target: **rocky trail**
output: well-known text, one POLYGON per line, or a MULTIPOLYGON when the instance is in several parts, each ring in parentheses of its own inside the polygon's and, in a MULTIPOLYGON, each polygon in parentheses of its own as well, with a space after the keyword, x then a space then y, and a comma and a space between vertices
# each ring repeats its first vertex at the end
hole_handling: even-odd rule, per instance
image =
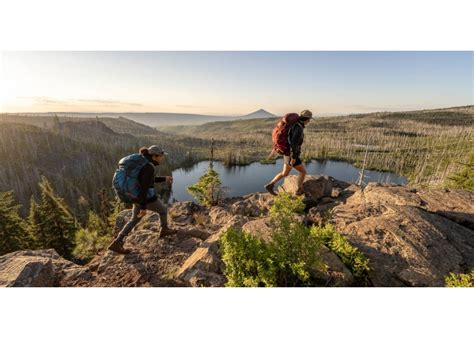
MULTIPOLYGON (((418 190, 402 186, 386 184, 370 184, 362 190, 358 187, 326 176, 308 176, 305 182, 307 210, 301 220, 308 226, 316 226, 328 221, 369 259, 370 270, 369 274, 370 286, 443 286, 445 277, 449 272, 460 273, 474 268, 474 192, 465 190, 418 190)), ((108 251, 100 253, 90 262, 84 266, 77 265, 60 257, 54 250, 19 251, 0 256, 0 286, 128 287, 137 286, 224 286, 226 279, 222 272, 224 267, 219 254, 219 235, 231 226, 261 236, 266 236, 272 230, 268 224, 268 212, 274 198, 268 193, 255 193, 245 196, 227 199, 219 206, 206 208, 191 202, 176 202, 169 207, 170 226, 179 231, 174 235, 159 240, 159 214, 149 213, 127 238, 125 246, 133 251, 124 256, 108 251)), ((329 270, 320 277, 322 286, 354 286, 354 279, 350 271, 332 251, 326 248, 321 254, 329 270)), ((296 192, 296 176, 288 176, 280 189, 292 193, 296 192)), ((125 224, 131 213, 129 209, 119 215, 117 222, 118 229, 125 224)))

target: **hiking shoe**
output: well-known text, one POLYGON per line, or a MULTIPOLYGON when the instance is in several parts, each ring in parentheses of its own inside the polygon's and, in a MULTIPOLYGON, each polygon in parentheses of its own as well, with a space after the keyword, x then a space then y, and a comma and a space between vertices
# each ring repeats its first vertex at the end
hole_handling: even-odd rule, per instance
POLYGON ((300 188, 296 191, 296 195, 298 195, 299 196, 304 194, 304 190, 301 188, 300 188))
POLYGON ((274 192, 273 187, 274 189, 274 184, 268 184, 263 187, 272 195, 278 195, 274 192))
POLYGON ((110 250, 119 254, 124 254, 122 255, 129 254, 130 252, 130 250, 126 249, 123 247, 123 243, 120 242, 115 240, 109 245, 108 250, 110 250))
POLYGON ((176 234, 177 232, 176 230, 172 229, 165 227, 167 228, 162 228, 160 232, 159 238, 161 238, 171 235, 176 234))

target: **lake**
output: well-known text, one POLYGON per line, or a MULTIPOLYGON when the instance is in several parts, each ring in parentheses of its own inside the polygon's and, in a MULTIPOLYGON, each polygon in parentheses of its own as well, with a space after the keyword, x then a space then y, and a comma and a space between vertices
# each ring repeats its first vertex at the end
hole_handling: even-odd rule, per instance
MULTIPOLYGON (((255 192, 265 192, 263 186, 273 178, 282 168, 282 160, 280 157, 275 164, 263 164, 256 162, 246 166, 240 166, 226 167, 220 162, 214 162, 214 169, 219 173, 222 184, 226 189, 226 197, 240 196, 255 192)), ((336 179, 352 183, 357 181, 359 176, 359 169, 347 162, 342 161, 324 160, 313 160, 305 165, 309 176, 315 174, 332 176, 336 179)), ((170 200, 174 199, 180 201, 193 200, 192 196, 186 191, 186 187, 195 183, 204 173, 208 169, 209 161, 202 161, 189 168, 181 168, 173 171, 172 175, 174 179, 170 200)), ((382 172, 371 170, 365 170, 364 183, 373 182, 393 183, 403 185, 407 185, 407 178, 388 172, 382 172)), ((292 170, 289 175, 294 175, 298 174, 297 170, 292 170)))

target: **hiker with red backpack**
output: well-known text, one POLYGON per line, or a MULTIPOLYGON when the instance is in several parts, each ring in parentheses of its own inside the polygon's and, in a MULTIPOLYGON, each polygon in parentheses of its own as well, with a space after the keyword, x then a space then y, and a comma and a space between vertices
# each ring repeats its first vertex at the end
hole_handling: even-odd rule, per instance
POLYGON ((176 230, 169 229, 167 221, 167 207, 159 200, 154 187, 154 183, 165 182, 172 183, 172 176, 155 176, 155 166, 158 166, 164 159, 167 154, 159 147, 154 145, 148 148, 144 147, 140 149, 138 154, 133 154, 123 158, 119 161, 118 168, 115 173, 113 179, 113 188, 117 196, 122 202, 129 203, 133 203, 132 216, 130 220, 122 229, 115 240, 111 243, 108 249, 120 254, 126 254, 130 251, 123 248, 124 239, 146 214, 148 210, 156 212, 160 215, 160 223, 161 225, 160 238, 176 233, 176 230))
POLYGON ((303 184, 306 174, 306 169, 300 157, 302 144, 304 139, 304 127, 313 119, 311 110, 303 110, 300 114, 292 113, 287 114, 277 125, 274 129, 272 135, 273 146, 272 153, 277 153, 283 156, 283 170, 275 176, 269 183, 264 186, 267 191, 273 195, 277 195, 274 191, 274 185, 280 180, 288 175, 292 168, 296 169, 299 173, 297 195, 303 194, 303 184))

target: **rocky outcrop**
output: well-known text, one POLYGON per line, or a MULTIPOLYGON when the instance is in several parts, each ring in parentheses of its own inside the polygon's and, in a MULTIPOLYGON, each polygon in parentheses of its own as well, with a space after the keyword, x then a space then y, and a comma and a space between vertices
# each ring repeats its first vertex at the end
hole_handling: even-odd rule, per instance
POLYGON ((187 225, 195 223, 203 223, 209 220, 206 216, 205 208, 193 202, 189 201, 185 201, 183 202, 176 202, 172 204, 168 211, 169 216, 175 224, 182 225, 187 225))
POLYGON ((466 227, 474 231, 474 191, 470 190, 455 190, 449 189, 429 190, 424 189, 416 192, 416 194, 422 199, 425 209, 429 211, 440 215, 466 227))
POLYGON ((242 226, 243 231, 253 235, 254 236, 260 238, 264 240, 268 240, 271 238, 271 234, 273 229, 269 217, 265 217, 267 218, 261 218, 249 221, 242 226))
POLYGON ((225 209, 220 207, 216 207, 211 211, 210 216, 211 220, 218 226, 220 226, 219 230, 200 245, 197 249, 183 264, 174 277, 191 286, 211 286, 213 287, 224 286, 226 280, 223 274, 223 263, 220 257, 219 248, 219 238, 222 233, 231 227, 239 229, 248 221, 247 217, 240 215, 234 215, 225 209))
POLYGON ((50 287, 59 285, 60 280, 67 276, 78 276, 84 272, 82 267, 62 258, 54 249, 38 250, 34 251, 30 250, 20 251, 14 252, 0 257, 0 287, 40 287, 45 286, 50 287))
POLYGON ((200 245, 196 250, 183 264, 176 274, 176 278, 185 282, 192 286, 223 286, 226 280, 222 273, 223 269, 223 264, 220 258, 219 251, 219 239, 220 233, 216 233, 200 245))
MULTIPOLYGON (((474 192, 465 190, 419 190, 391 184, 370 184, 362 190, 357 186, 335 180, 326 176, 307 176, 304 184, 307 207, 306 214, 299 219, 310 227, 329 222, 369 259, 369 285, 380 286, 442 286, 446 275, 450 272, 458 273, 468 271, 474 267, 474 192)), ((179 230, 176 234, 160 239, 159 214, 149 212, 127 238, 125 244, 132 252, 126 255, 119 255, 109 251, 101 252, 90 262, 83 267, 61 258, 54 250, 21 251, 0 256, 0 286, 224 286, 226 282, 223 272, 225 267, 220 257, 219 236, 230 227, 238 228, 268 241, 273 230, 268 213, 274 197, 266 193, 255 193, 244 196, 227 199, 219 206, 208 208, 197 205, 192 202, 175 202, 169 208, 170 227, 179 230)), ((315 272, 314 278, 323 286, 350 286, 355 284, 355 278, 334 252, 324 246, 320 253, 327 268, 326 272, 315 272)), ((288 176, 281 189, 292 193, 296 192, 296 176, 288 176)), ((125 210, 117 217, 117 232, 121 229, 131 216, 131 210, 125 210)))
POLYGON ((273 196, 268 193, 255 193, 244 196, 236 202, 231 205, 230 211, 235 214, 238 214, 246 216, 255 217, 263 216, 267 215, 269 210, 273 203, 273 196))
MULTIPOLYGON (((444 216, 444 212, 434 214, 435 210, 446 210, 451 202, 440 199, 435 202, 426 198, 426 194, 418 194, 416 190, 399 186, 375 184, 369 184, 364 190, 355 193, 342 204, 333 209, 332 221, 338 231, 344 235, 369 258, 371 267, 369 276, 374 286, 442 286, 446 275, 450 272, 461 272, 467 267, 474 267, 474 232, 444 216)), ((472 194, 451 192, 451 199, 464 199, 472 194)))
POLYGON ((326 267, 326 271, 319 271, 315 274, 315 278, 321 281, 321 286, 332 286, 337 287, 352 286, 354 282, 354 278, 352 274, 349 269, 345 266, 337 255, 326 247, 327 246, 322 246, 321 255, 323 262, 326 267))

